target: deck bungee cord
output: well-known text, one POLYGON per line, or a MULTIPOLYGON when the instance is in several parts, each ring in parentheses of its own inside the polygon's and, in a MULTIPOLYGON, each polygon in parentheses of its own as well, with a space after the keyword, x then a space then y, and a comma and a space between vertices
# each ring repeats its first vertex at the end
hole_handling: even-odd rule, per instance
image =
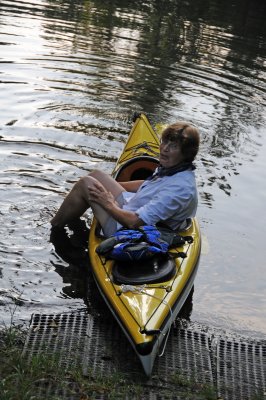
MULTIPOLYGON (((162 329, 150 330, 146 330, 145 328, 146 324, 147 326, 148 320, 141 331, 141 333, 150 334, 160 334, 165 337, 164 341, 164 345, 162 350, 158 355, 158 357, 162 357, 165 351, 166 346, 170 332, 173 321, 173 313, 172 309, 169 304, 166 300, 152 294, 148 293, 146 289, 147 289, 146 285, 136 286, 127 284, 123 284, 119 287, 121 288, 121 293, 125 293, 129 292, 141 294, 144 294, 153 298, 159 301, 160 305, 163 304, 167 306, 169 310, 170 314, 170 319, 169 328, 168 328, 166 333, 163 333, 162 329)), ((159 341, 157 341, 158 349, 159 351, 159 341)))
MULTIPOLYGON (((152 143, 150 142, 143 142, 143 143, 136 145, 133 146, 127 149, 123 158, 121 158, 121 162, 123 162, 127 160, 130 155, 138 152, 138 150, 143 149, 151 153, 158 158, 159 152, 160 151, 156 150, 153 149, 155 146, 157 150, 159 148, 152 143), (130 154, 128 154, 129 152, 130 154)), ((131 156, 130 159, 132 158, 131 156)))
POLYGON ((149 150, 151 152, 156 155, 160 154, 159 153, 158 151, 153 150, 151 146, 156 147, 150 142, 143 142, 143 143, 133 146, 126 151, 133 151, 134 153, 138 150, 142 148, 146 149, 144 150, 149 150))

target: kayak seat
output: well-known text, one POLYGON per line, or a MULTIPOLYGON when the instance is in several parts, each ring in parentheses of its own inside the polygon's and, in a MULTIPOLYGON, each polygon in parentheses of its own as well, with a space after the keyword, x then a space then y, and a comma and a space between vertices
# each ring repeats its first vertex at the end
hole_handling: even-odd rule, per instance
POLYGON ((132 263, 123 261, 115 261, 112 270, 112 275, 114 283, 119 284, 132 284, 130 285, 147 284, 165 282, 171 279, 175 275, 176 271, 176 265, 175 260, 169 257, 162 257, 157 256, 149 260, 142 261, 137 263, 136 262, 132 263))

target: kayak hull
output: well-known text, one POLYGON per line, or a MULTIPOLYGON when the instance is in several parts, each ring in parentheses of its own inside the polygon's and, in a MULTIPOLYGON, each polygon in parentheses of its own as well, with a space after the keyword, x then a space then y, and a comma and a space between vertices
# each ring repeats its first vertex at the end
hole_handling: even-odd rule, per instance
MULTIPOLYGON (((99 290, 111 311, 123 330, 139 359, 147 376, 151 375, 156 356, 162 353, 167 341, 171 326, 186 300, 193 286, 200 258, 201 238, 199 226, 196 219, 189 220, 187 229, 183 232, 178 232, 182 235, 191 236, 193 240, 181 247, 171 249, 174 266, 173 274, 167 275, 165 279, 161 279, 146 283, 144 276, 141 285, 129 280, 117 282, 114 277, 114 271, 115 265, 113 260, 109 260, 97 254, 96 249, 103 239, 97 222, 94 218, 91 228, 89 240, 89 253, 93 274, 99 290), (180 253, 186 256, 183 258, 177 257, 180 253)), ((135 121, 124 149, 113 171, 113 176, 119 181, 125 181, 135 179, 145 179, 155 168, 158 164, 159 138, 151 126, 145 114, 140 114, 135 121)))

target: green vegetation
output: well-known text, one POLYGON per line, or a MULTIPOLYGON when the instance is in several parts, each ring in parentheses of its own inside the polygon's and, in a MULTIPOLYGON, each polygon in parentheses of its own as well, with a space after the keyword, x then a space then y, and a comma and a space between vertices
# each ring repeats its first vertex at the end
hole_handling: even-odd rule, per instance
POLYGON ((76 368, 66 370, 62 367, 60 367, 59 358, 53 357, 43 354, 33 356, 28 360, 22 356, 22 350, 24 333, 15 328, 10 328, 3 330, 0 334, 0 396, 1 400, 33 400, 43 398, 50 400, 56 400, 73 397, 82 400, 92 399, 100 394, 106 395, 108 399, 123 398, 128 394, 132 398, 141 398, 141 389, 139 386, 130 384, 121 376, 117 374, 105 378, 101 377, 97 378, 90 376, 83 376, 81 370, 76 368))
MULTIPOLYGON (((28 357, 21 355, 26 333, 15 327, 5 328, 0 333, 0 396, 1 400, 35 400, 43 398, 50 400, 62 400, 66 398, 70 398, 82 400, 87 400, 101 397, 109 400, 116 399, 144 399, 149 392, 150 385, 137 383, 131 377, 121 373, 114 373, 106 376, 91 374, 84 376, 81 369, 74 367, 66 369, 60 365, 59 357, 47 355, 44 353, 28 357)), ((158 389, 158 395, 165 399, 171 399, 175 393, 184 393, 185 399, 202 400, 211 400, 216 399, 215 392, 212 387, 191 381, 179 375, 175 374, 170 377, 168 382, 160 382, 159 377, 152 378, 152 385, 158 389)))
MULTIPOLYGON (((86 370, 86 376, 82 370, 82 362, 79 367, 75 365, 76 359, 73 354, 73 365, 69 366, 69 357, 65 360, 64 354, 48 353, 44 341, 38 348, 38 354, 23 352, 24 343, 28 332, 14 324, 14 317, 15 309, 10 310, 11 316, 10 326, 0 329, 0 400, 39 400, 43 399, 52 400, 81 400, 104 399, 110 400, 117 399, 125 400, 129 399, 136 400, 142 400, 150 397, 150 392, 165 400, 171 400, 177 396, 189 400, 225 400, 221 397, 218 397, 216 387, 211 384, 200 383, 196 377, 191 376, 192 370, 190 370, 189 378, 176 370, 169 371, 167 377, 154 374, 150 379, 145 378, 141 370, 129 373, 113 371, 104 371, 86 370)), ((261 391, 253 395, 252 400, 262 400, 266 396, 261 391)), ((229 393, 233 388, 227 387, 225 391, 229 393)))
MULTIPOLYGON (((195 399, 195 393, 197 393, 197 400, 216 400, 217 396, 215 388, 211 385, 205 384, 200 383, 195 380, 191 379, 189 379, 177 373, 170 377, 170 382, 175 385, 182 388, 186 388, 190 393, 191 399, 195 399)), ((185 398, 190 399, 189 395, 188 394, 185 398)))

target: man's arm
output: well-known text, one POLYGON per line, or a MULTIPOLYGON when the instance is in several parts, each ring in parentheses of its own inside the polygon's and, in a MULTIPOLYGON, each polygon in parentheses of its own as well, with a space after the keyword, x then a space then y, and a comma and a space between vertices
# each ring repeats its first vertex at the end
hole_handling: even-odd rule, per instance
POLYGON ((108 213, 117 221, 122 225, 131 229, 135 229, 144 224, 143 220, 139 218, 139 217, 135 212, 122 209, 115 203, 117 202, 111 202, 106 201, 103 206, 108 213))
POLYGON ((141 185, 144 181, 145 180, 132 180, 134 181, 123 182, 119 182, 119 183, 126 191, 131 192, 137 192, 137 191, 141 185))

